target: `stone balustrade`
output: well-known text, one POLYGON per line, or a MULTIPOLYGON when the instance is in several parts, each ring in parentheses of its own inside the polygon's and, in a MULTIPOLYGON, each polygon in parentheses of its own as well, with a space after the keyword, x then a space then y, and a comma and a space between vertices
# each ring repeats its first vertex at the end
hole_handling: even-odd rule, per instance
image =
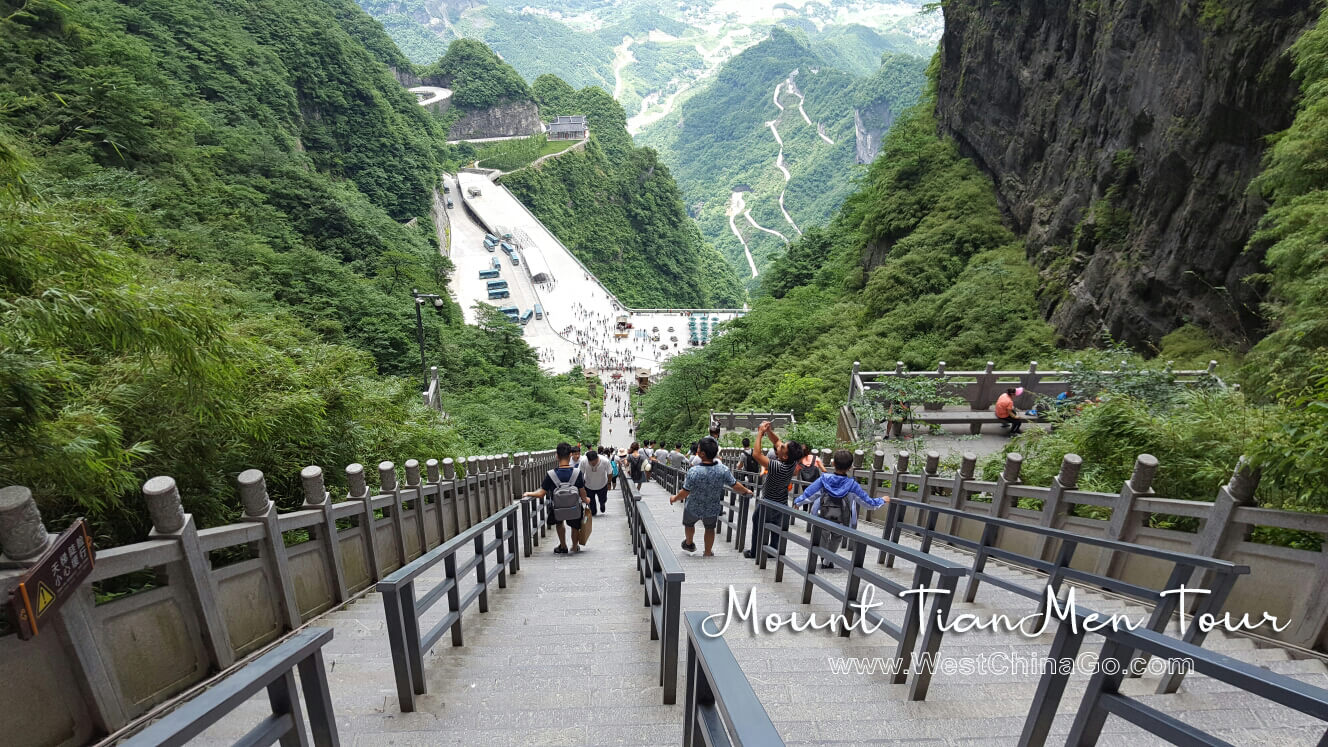
MULTIPOLYGON (((36 637, 25 642, 12 633, 0 637, 0 665, 7 674, 0 685, 0 696, 7 706, 0 714, 0 733, 23 734, 22 744, 83 744, 108 733, 272 643, 290 631, 368 591, 387 574, 498 511, 526 491, 538 487, 541 476, 557 462, 553 451, 451 459, 378 463, 376 487, 371 486, 363 464, 345 467, 346 494, 333 500, 319 465, 301 470, 303 504, 298 510, 279 514, 260 470, 245 470, 236 480, 243 515, 237 523, 207 528, 196 526, 172 477, 157 476, 144 483, 143 494, 153 528, 144 542, 96 551, 94 572, 36 637), (129 575, 141 591, 98 599, 97 587, 129 575)), ((24 570, 39 558, 51 541, 29 489, 13 486, 0 489, 0 591, 6 598, 24 570)))
MULTIPOLYGON (((889 465, 884 450, 869 455, 856 450, 854 476, 874 495, 888 494, 894 497, 1083 534, 1207 556, 1251 567, 1251 575, 1238 581, 1225 606, 1235 619, 1246 613, 1256 622, 1266 612, 1288 626, 1280 632, 1265 624, 1258 632, 1287 643, 1328 653, 1328 596, 1317 592, 1328 583, 1328 553, 1256 542, 1250 537, 1257 526, 1313 533, 1328 541, 1328 515, 1260 508, 1252 505, 1260 475, 1242 460, 1211 502, 1170 498, 1153 493, 1152 481, 1160 465, 1153 455, 1139 454, 1131 477, 1116 494, 1082 490, 1077 486, 1083 460, 1075 454, 1064 455, 1059 474, 1046 486, 1027 485, 1021 481, 1022 455, 1010 454, 997 481, 976 480, 977 455, 964 453, 958 472, 946 475, 939 472, 940 453, 930 450, 917 465, 916 456, 906 451, 895 452, 889 465), (1153 515, 1188 517, 1198 520, 1197 532, 1148 526, 1153 515), (1110 512, 1105 520, 1072 515, 1072 505, 1098 506, 1110 512)), ((1085 549, 1076 556, 1075 567, 1141 585, 1152 583, 1165 570, 1160 563, 1146 557, 1117 557, 1085 549)), ((994 546, 1050 561, 1054 547, 1027 534, 1001 532, 994 546)), ((938 530, 974 540, 980 539, 982 524, 941 517, 938 530)), ((741 450, 725 447, 720 458, 730 465, 736 465, 741 450)), ((819 453, 829 465, 829 449, 819 453)), ((1188 586, 1204 586, 1202 577, 1188 586)), ((874 512, 866 512, 865 519, 872 522, 874 512)))

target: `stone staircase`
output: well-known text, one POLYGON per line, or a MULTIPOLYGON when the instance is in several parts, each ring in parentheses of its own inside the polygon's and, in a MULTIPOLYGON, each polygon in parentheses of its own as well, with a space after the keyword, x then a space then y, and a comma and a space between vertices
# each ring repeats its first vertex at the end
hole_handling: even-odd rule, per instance
MULTIPOLYGON (((738 631, 736 620, 724 636, 786 743, 854 743, 1013 744, 1019 736, 1037 684, 1037 673, 1013 672, 978 676, 936 672, 925 702, 906 701, 906 685, 892 685, 880 674, 832 674, 829 657, 889 657, 896 642, 882 633, 841 638, 825 631, 763 633, 753 636, 749 625, 738 631)), ((1199 674, 1190 673, 1177 694, 1155 696, 1159 675, 1126 680, 1121 691, 1235 744, 1316 745, 1324 735, 1323 723, 1199 674)), ((773 561, 764 572, 718 540, 715 558, 692 557, 678 550, 686 575, 682 609, 723 612, 730 584, 743 595, 755 584, 760 614, 816 611, 823 616, 839 612, 839 603, 815 588, 811 605, 800 605, 802 578, 787 570, 783 583, 775 584, 773 561)), ((1287 649, 1257 646, 1251 638, 1213 631, 1204 647, 1322 687, 1328 687, 1328 669, 1319 659, 1293 659, 1287 649)), ((944 658, 1003 654, 1035 657, 1047 654, 1055 631, 1051 629, 1034 639, 1013 634, 972 631, 946 633, 939 653, 944 658)), ((983 583, 973 604, 954 603, 951 616, 967 613, 984 618, 1002 611, 1015 619, 1034 610, 1031 600, 983 583)), ((681 508, 668 506, 665 490, 648 484, 643 495, 663 530, 676 542, 682 542, 681 508)), ((1059 707, 1049 744, 1065 740, 1088 678, 1073 676, 1059 707)), ((1147 619, 1148 608, 1105 594, 1078 589, 1078 604, 1106 613, 1125 613, 1132 619, 1147 619)), ((1121 719, 1110 718, 1100 744, 1141 745, 1166 743, 1121 719)), ((1028 585, 1039 583, 1040 575, 993 561, 988 561, 987 572, 1028 585)), ((914 569, 901 560, 893 570, 875 564, 875 553, 868 553, 868 565, 889 578, 907 585, 914 569)), ((933 545, 933 554, 968 565, 971 556, 942 545, 933 545)), ((891 602, 878 610, 894 621, 902 614, 903 603, 878 594, 875 600, 891 602)), ((1101 647, 1090 635, 1082 652, 1095 654, 1101 647)), ((843 578, 844 570, 825 572, 843 578)), ((1177 623, 1167 632, 1178 636, 1177 623)))
MULTIPOLYGON (((597 523, 587 550, 579 555, 554 555, 551 533, 503 589, 491 592, 489 613, 466 612, 463 648, 441 642, 425 659, 429 694, 418 697, 416 713, 399 712, 380 597, 373 592, 313 623, 336 631, 324 653, 342 745, 673 745, 681 742, 683 706, 664 706, 658 680, 658 643, 649 640, 649 627, 620 501, 615 498, 597 523)), ((882 633, 844 638, 822 630, 752 634, 750 625, 735 621, 724 637, 784 740, 790 744, 1014 744, 1036 688, 1037 673, 1016 671, 982 676, 937 671, 925 702, 906 701, 906 685, 890 685, 882 674, 831 673, 830 657, 889 657, 896 642, 882 633)), ((1125 681, 1123 691, 1235 744, 1315 745, 1325 735, 1322 723, 1192 672, 1176 695, 1154 695, 1156 675, 1125 681)), ((745 595, 755 585, 759 614, 836 613, 839 605, 817 589, 811 605, 800 605, 801 578, 789 571, 783 583, 774 583, 773 563, 763 572, 724 543, 720 536, 713 559, 677 551, 686 574, 682 610, 725 611, 729 586, 745 595)), ((1285 648, 1259 646, 1249 638, 1213 632, 1204 647, 1328 688, 1328 670, 1319 659, 1294 658, 1285 648)), ((1051 647, 1052 631, 1032 640, 1011 633, 947 632, 939 654, 950 657, 1041 656, 1051 647)), ((955 603, 952 614, 1031 613, 1030 600, 984 584, 974 604, 955 603)), ((266 700, 259 697, 207 733, 199 744, 229 744, 266 713, 266 700)), ((663 488, 647 482, 642 498, 675 548, 682 539, 681 506, 670 506, 663 488)), ((1061 703, 1049 743, 1064 741, 1088 678, 1075 675, 1061 703)), ((1108 719, 1100 744, 1136 746, 1163 743, 1120 718, 1108 719)), ((1145 607, 1080 589, 1080 604, 1102 611, 1145 617, 1145 607)), ((992 561, 989 572, 1028 583, 1036 575, 992 561)), ((906 583, 913 569, 905 562, 889 570, 867 558, 874 570, 906 583)), ((878 594, 882 615, 898 620, 903 602, 878 594)), ((970 560, 961 553, 939 545, 932 552, 962 563, 970 560)), ((685 691, 685 667, 679 667, 679 703, 685 691)), ((419 589, 441 577, 425 575, 419 589)), ((1084 652, 1098 650, 1091 635, 1084 652)))

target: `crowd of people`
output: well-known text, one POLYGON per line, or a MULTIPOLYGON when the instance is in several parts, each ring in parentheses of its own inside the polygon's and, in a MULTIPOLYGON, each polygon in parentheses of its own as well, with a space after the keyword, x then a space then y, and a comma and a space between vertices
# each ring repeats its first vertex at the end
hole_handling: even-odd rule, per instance
MULTIPOLYGON (((547 474, 540 490, 525 494, 528 498, 553 496, 548 522, 558 533, 559 545, 554 552, 567 553, 564 524, 572 529, 572 552, 580 552, 576 539, 583 518, 555 519, 558 491, 569 500, 578 500, 577 509, 593 515, 607 511, 609 491, 618 488, 618 480, 626 480, 639 492, 654 470, 663 466, 685 472, 681 487, 670 499, 670 503, 684 503, 682 518, 685 536, 681 546, 686 553, 697 553, 696 524, 700 523, 704 529, 702 557, 714 556, 713 545, 727 490, 752 494, 730 467, 719 460, 719 427, 711 427, 710 434, 687 446, 633 441, 626 449, 598 446, 582 454, 580 445, 560 444, 557 451, 559 467, 547 474)), ((761 475, 761 498, 789 506, 795 480, 806 486, 793 505, 810 505, 811 514, 852 528, 857 526, 860 505, 868 509, 881 508, 889 496, 871 496, 853 477, 854 455, 843 448, 834 452, 829 470, 813 449, 796 441, 781 439, 767 420, 757 427, 754 444, 746 437, 736 462, 737 472, 746 479, 761 475)), ((745 556, 754 559, 762 528, 767 522, 765 506, 756 503, 751 521, 752 535, 745 556)), ((606 394, 606 411, 628 404, 625 383, 606 394)), ((820 543, 832 553, 838 552, 840 541, 836 534, 824 531, 820 543)), ((787 531, 790 515, 780 511, 779 523, 787 531)), ((834 568, 833 560, 822 558, 821 568, 834 568)))

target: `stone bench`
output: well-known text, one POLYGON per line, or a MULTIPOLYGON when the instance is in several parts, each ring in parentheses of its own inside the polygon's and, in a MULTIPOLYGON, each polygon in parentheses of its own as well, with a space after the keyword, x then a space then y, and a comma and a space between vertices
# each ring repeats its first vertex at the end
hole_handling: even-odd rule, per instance
MULTIPOLYGON (((913 422, 925 424, 955 424, 959 425, 968 424, 971 434, 979 434, 983 424, 999 424, 1004 422, 995 416, 993 411, 988 410, 972 411, 953 411, 914 409, 912 417, 913 422)), ((904 423, 900 421, 891 421, 887 436, 901 436, 904 423)), ((1020 417, 1026 422, 1037 422, 1038 418, 1020 417)))

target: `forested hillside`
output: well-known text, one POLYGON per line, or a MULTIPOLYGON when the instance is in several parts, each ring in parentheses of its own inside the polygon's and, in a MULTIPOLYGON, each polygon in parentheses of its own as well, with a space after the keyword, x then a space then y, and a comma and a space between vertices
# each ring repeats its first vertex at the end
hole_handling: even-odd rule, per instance
POLYGON ((674 112, 639 134, 639 141, 658 150, 661 159, 671 167, 704 237, 715 244, 744 278, 751 275, 736 228, 752 252, 758 269, 764 267, 807 227, 827 222, 853 188, 858 140, 855 112, 880 134, 900 112, 916 101, 924 79, 925 60, 911 56, 886 55, 870 77, 857 78, 828 66, 796 32, 776 26, 767 39, 726 63, 713 80, 674 112), (783 166, 789 171, 787 181, 777 162, 781 147, 769 125, 773 120, 783 143, 783 166), (740 213, 729 223, 738 192, 752 220, 740 213), (780 209, 780 192, 791 222, 780 209))
POLYGON ((350 1, 88 0, 74 4, 0 2, 0 482, 31 486, 51 527, 79 514, 91 519, 102 545, 143 537, 148 526, 137 489, 148 475, 176 476, 186 505, 206 526, 238 514, 233 475, 248 467, 265 470, 274 498, 288 506, 299 502, 295 476, 304 464, 321 464, 335 481, 345 463, 544 447, 561 437, 592 437, 598 426, 585 418, 579 377, 545 377, 513 326, 465 327, 455 305, 425 319, 428 360, 442 368, 446 421, 419 403, 420 372, 411 289, 445 294, 448 272, 428 210, 439 172, 457 164, 439 122, 421 110, 383 64, 393 45, 350 1))
MULTIPOLYGON (((1075 371, 1096 393, 1057 418, 1055 430, 1028 429, 1004 450, 1023 454, 1023 480, 1044 483, 1055 474, 1066 452, 1083 456, 1082 488, 1114 491, 1130 476, 1137 453, 1152 453, 1163 466, 1154 487, 1165 496, 1209 501, 1243 456, 1262 474, 1256 497, 1261 506, 1328 511, 1328 320, 1325 248, 1328 244, 1328 160, 1323 112, 1328 96, 1328 16, 1290 45, 1288 77, 1301 91, 1288 128, 1273 137, 1249 196, 1238 197, 1242 212, 1260 197, 1269 205, 1246 249, 1252 257, 1266 256, 1266 267, 1253 267, 1241 282, 1267 284, 1267 302, 1256 310, 1271 332, 1242 357, 1243 339, 1174 320, 1154 346, 1131 351, 1097 325, 1096 347, 1064 350, 1038 299, 1050 289, 1028 260, 1025 236, 1012 232, 997 206, 996 185, 1008 172, 985 161, 985 175, 937 125, 936 80, 955 80, 945 53, 934 62, 931 92, 891 129, 865 180, 824 230, 810 230, 763 274, 751 314, 730 324, 716 344, 670 361, 668 375, 642 398, 641 437, 684 441, 703 431, 707 410, 791 410, 825 440, 832 438, 835 409, 843 404, 851 363, 859 359, 866 369, 889 369, 896 360, 913 369, 932 369, 943 359, 952 371, 995 361, 999 367, 1021 367, 1033 359, 1075 371), (1184 391, 1167 386, 1167 366, 1199 366, 1218 357, 1225 382, 1242 386, 1184 391), (1118 379, 1104 380, 1093 371, 1118 369, 1118 379)), ((1130 153, 1079 144, 1055 158, 1088 164, 1097 157, 1111 162, 1102 202, 1085 216, 1075 238, 1100 251, 1119 252, 1130 216, 1112 205, 1136 205, 1146 191, 1174 209, 1200 209, 1182 199, 1192 183, 1178 160, 1168 183, 1140 182, 1130 153)), ((1264 541, 1320 549, 1319 535, 1257 528, 1264 541)), ((1121 123, 1117 112, 1073 110, 1080 121, 1106 131, 1121 123)), ((971 59, 963 88, 1006 85, 971 59)), ((1121 274, 1167 272, 1134 255, 1112 265, 1121 274)), ((1191 125, 1190 140, 1231 139, 1230 131, 1191 125)), ((1234 40, 1235 15, 1201 22, 1234 40)), ((1131 318, 1139 309, 1102 303, 1100 317, 1131 318)), ((1157 515, 1148 520, 1155 526, 1191 526, 1186 519, 1157 515)), ((948 127, 987 130, 989 123, 957 118, 948 127)), ((1000 471, 1001 454, 982 467, 989 480, 1000 471)), ((1225 149, 1222 156, 1236 163, 1249 155, 1225 149)), ((1047 108, 1035 113, 1056 119, 1067 109, 1047 108)), ((1274 78, 1262 82, 1272 90, 1288 82, 1274 78)), ((991 34, 992 28, 969 28, 969 35, 991 34)), ((1062 207, 1083 198, 1066 194, 1062 207)), ((1004 38, 981 41, 1002 46, 1004 38)))
POLYGON ((502 177, 502 181, 621 301, 635 308, 735 308, 742 305, 744 294, 730 266, 702 237, 685 211, 680 194, 668 168, 658 161, 652 149, 633 147, 622 107, 598 86, 576 91, 559 78, 548 75, 536 79, 533 92, 545 119, 564 114, 587 114, 591 136, 586 148, 502 177))
POLYGON ((640 433, 647 438, 686 441, 702 429, 708 409, 791 411, 801 420, 832 421, 843 399, 852 362, 859 359, 869 371, 891 366, 899 359, 911 368, 931 368, 941 359, 957 369, 993 358, 1002 362, 1024 362, 1050 351, 1052 331, 1038 316, 1035 298, 1037 275, 1023 258, 1021 244, 1003 225, 990 183, 947 141, 936 138, 930 98, 904 114, 888 134, 884 150, 829 226, 812 228, 760 277, 760 293, 748 315, 727 325, 725 334, 711 346, 669 361, 669 374, 645 395, 640 433))

